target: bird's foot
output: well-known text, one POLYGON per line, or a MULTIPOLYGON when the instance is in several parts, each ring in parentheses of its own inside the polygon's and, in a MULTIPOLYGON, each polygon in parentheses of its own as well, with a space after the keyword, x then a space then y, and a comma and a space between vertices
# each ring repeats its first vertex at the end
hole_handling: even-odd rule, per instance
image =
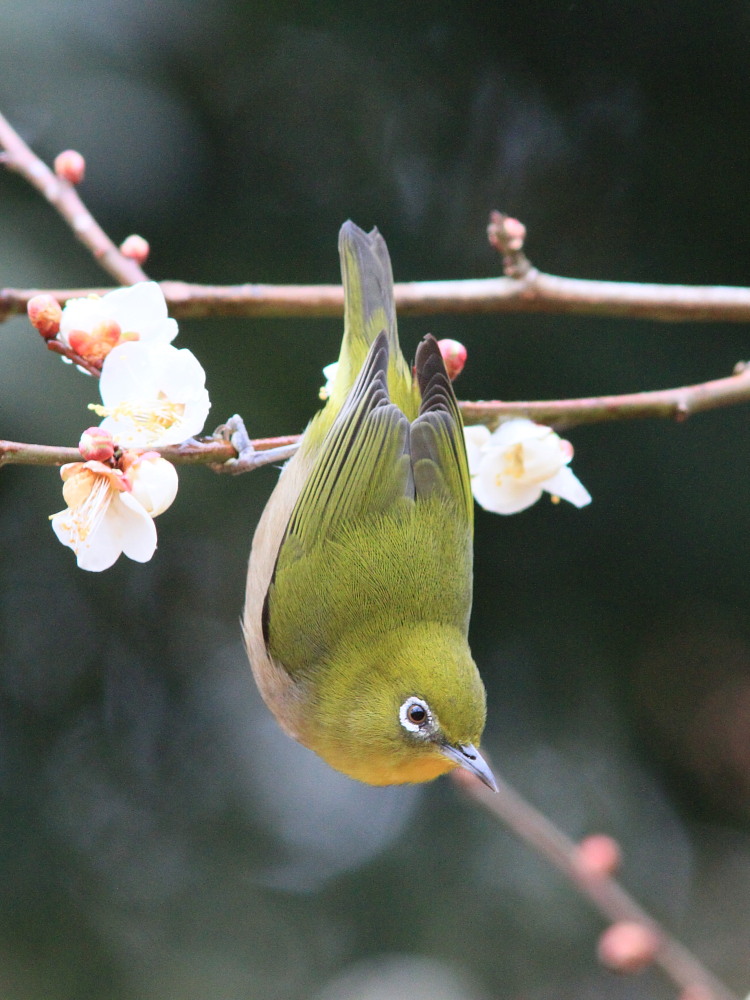
POLYGON ((297 442, 278 447, 259 450, 254 447, 246 429, 243 419, 240 415, 236 414, 228 419, 226 423, 216 430, 216 434, 231 442, 237 453, 237 457, 229 459, 220 465, 215 466, 216 470, 234 475, 244 473, 268 464, 286 460, 294 454, 299 446, 297 442))

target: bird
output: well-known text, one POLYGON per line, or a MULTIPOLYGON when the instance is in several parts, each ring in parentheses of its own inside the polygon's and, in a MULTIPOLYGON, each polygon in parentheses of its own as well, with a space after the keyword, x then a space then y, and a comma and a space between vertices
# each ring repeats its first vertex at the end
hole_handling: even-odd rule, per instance
POLYGON ((413 372, 399 347, 391 264, 386 243, 376 227, 367 233, 348 220, 339 230, 339 247, 345 302, 344 332, 339 359, 326 405, 309 423, 298 450, 284 467, 256 528, 251 549, 242 626, 249 660, 259 691, 282 729, 341 773, 372 786, 427 782, 457 767, 467 770, 496 791, 494 776, 478 748, 487 715, 485 690, 467 641, 472 598, 473 504, 460 411, 436 340, 428 334, 417 347, 413 372))

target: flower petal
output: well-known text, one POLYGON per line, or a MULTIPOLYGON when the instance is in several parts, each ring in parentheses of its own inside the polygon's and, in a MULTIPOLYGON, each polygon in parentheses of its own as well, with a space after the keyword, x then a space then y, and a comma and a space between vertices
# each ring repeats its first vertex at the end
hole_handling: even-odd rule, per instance
POLYGON ((538 424, 527 418, 518 417, 503 421, 492 434, 490 443, 492 447, 505 448, 529 440, 545 438, 553 432, 551 428, 545 425, 538 424))
POLYGON ((553 477, 543 484, 544 490, 567 501, 580 508, 590 503, 593 498, 569 467, 565 466, 553 477))
POLYGON ((520 444, 520 462, 519 479, 524 482, 543 484, 548 479, 556 474, 569 460, 567 453, 561 447, 561 439, 551 430, 548 435, 542 438, 529 438, 520 444))
POLYGON ((540 484, 520 481, 504 474, 506 460, 504 451, 493 448, 484 454, 477 475, 472 478, 472 489, 475 499, 484 509, 501 514, 510 514, 518 512, 530 506, 538 500, 542 494, 542 488, 540 484))
POLYGON ((464 427, 464 434, 469 470, 470 475, 475 476, 478 472, 479 466, 482 456, 482 452, 492 436, 486 425, 479 424, 464 427))
POLYGON ((148 561, 153 555, 156 548, 157 538, 156 530, 153 520, 138 501, 128 493, 118 494, 113 507, 113 520, 117 521, 123 552, 128 558, 141 563, 148 561))
POLYGON ((487 490, 477 476, 472 482, 472 488, 475 499, 480 506, 491 512, 506 515, 514 514, 526 509, 536 503, 543 493, 542 489, 535 484, 519 485, 510 482, 499 489, 487 490))
POLYGON ((147 512, 153 518, 165 511, 174 501, 178 488, 178 476, 175 467, 168 461, 158 456, 147 457, 142 456, 135 459, 128 467, 128 478, 132 486, 131 495, 147 512))
POLYGON ((86 539, 82 540, 68 508, 67 509, 54 515, 51 519, 52 528, 61 543, 71 548, 76 555, 77 565, 82 569, 96 572, 108 569, 117 559, 122 551, 119 534, 113 527, 108 515, 104 517, 98 527, 86 539))
POLYGON ((108 407, 114 406, 123 400, 137 397, 149 397, 158 393, 158 366, 154 363, 157 356, 155 346, 136 341, 124 343, 114 348, 106 358, 102 367, 99 388, 103 404, 108 407))
POLYGON ((108 315, 117 322, 123 332, 137 332, 141 342, 160 342, 166 344, 170 343, 178 333, 178 326, 175 320, 169 318, 166 302, 160 287, 156 282, 141 282, 129 287, 122 288, 106 294, 102 299, 102 303, 108 315))
POLYGON ((94 328, 107 321, 108 315, 100 297, 82 297, 68 300, 62 311, 60 325, 59 338, 69 346, 69 337, 71 332, 75 330, 85 331, 90 333, 94 328))

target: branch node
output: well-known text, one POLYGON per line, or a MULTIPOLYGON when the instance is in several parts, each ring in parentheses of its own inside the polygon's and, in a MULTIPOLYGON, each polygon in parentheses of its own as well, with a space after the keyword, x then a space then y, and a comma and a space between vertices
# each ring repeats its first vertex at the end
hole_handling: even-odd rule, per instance
POLYGON ((489 243, 503 256, 503 270, 506 277, 518 280, 528 277, 535 270, 523 251, 526 234, 526 227, 519 221, 494 209, 490 214, 490 221, 487 228, 489 243))

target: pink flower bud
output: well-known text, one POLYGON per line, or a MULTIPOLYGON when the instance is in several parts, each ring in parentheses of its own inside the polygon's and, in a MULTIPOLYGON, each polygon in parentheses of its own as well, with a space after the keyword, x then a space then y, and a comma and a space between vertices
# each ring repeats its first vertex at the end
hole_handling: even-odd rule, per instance
POLYGON ((463 344, 453 339, 440 339, 438 345, 449 377, 453 382, 463 370, 467 357, 467 351, 463 344))
POLYGON ((74 185, 80 184, 84 177, 86 164, 83 156, 78 152, 74 150, 66 150, 57 155, 54 161, 54 171, 58 177, 65 180, 74 185))
POLYGON ((581 841, 577 849, 579 863, 585 870, 587 874, 601 876, 614 874, 620 866, 621 860, 621 851, 618 843, 613 838, 603 834, 594 834, 581 841))
POLYGON ((150 252, 150 246, 147 240, 136 234, 132 234, 123 241, 120 246, 120 252, 126 257, 134 260, 140 264, 144 264, 148 257, 150 252))
POLYGON ((518 251, 523 247, 526 236, 526 227, 517 219, 510 217, 505 217, 502 224, 503 233, 506 241, 507 249, 511 251, 518 251))
POLYGON ((79 450, 85 461, 98 461, 104 463, 108 462, 113 458, 116 446, 111 434, 107 431, 99 427, 93 426, 84 431, 79 442, 79 450))
POLYGON ((519 253, 523 248, 526 236, 526 227, 518 220, 493 210, 490 214, 490 221, 487 232, 490 243, 496 250, 504 255, 519 253))
POLYGON ((655 931, 641 923, 624 921, 611 925, 600 937, 597 949, 599 959, 602 964, 613 971, 628 974, 640 972, 654 962, 659 949, 659 938, 655 931))
POLYGON ((60 305, 54 297, 48 294, 41 294, 31 298, 27 305, 27 312, 30 322, 46 340, 54 339, 59 331, 62 312, 60 305))

